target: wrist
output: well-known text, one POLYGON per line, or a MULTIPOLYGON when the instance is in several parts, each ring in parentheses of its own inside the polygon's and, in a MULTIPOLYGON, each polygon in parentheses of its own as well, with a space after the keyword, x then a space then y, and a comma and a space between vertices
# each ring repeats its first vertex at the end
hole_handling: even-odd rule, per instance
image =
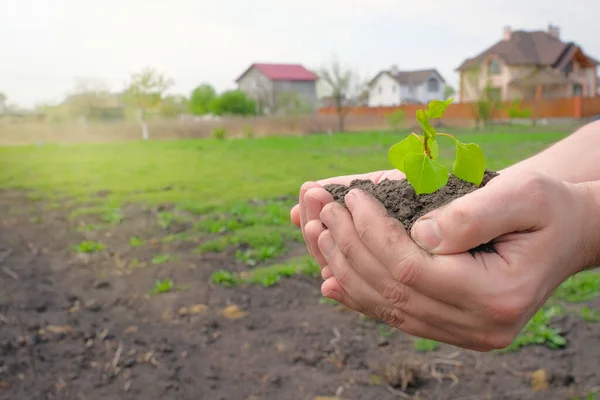
POLYGON ((579 198, 583 213, 582 223, 583 225, 581 231, 583 236, 581 239, 581 248, 583 259, 579 271, 594 267, 600 266, 600 181, 594 181, 592 182, 586 182, 575 184, 580 194, 579 198))

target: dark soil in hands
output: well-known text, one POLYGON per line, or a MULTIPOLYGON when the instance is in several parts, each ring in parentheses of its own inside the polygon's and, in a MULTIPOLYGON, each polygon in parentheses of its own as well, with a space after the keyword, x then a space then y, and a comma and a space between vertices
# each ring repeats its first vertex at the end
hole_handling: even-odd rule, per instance
MULTIPOLYGON (((409 233, 412 226, 418 219, 429 212, 478 189, 477 186, 459 179, 451 174, 446 186, 431 194, 425 194, 417 196, 413 188, 407 180, 385 180, 376 184, 369 180, 353 180, 349 186, 334 184, 327 185, 323 187, 331 193, 335 201, 345 206, 344 197, 351 189, 356 188, 363 190, 371 194, 384 205, 390 215, 400 221, 409 233)), ((472 254, 479 252, 495 253, 492 243, 485 243, 471 250, 472 254)), ((493 171, 486 171, 481 187, 482 187, 499 174, 493 171)))

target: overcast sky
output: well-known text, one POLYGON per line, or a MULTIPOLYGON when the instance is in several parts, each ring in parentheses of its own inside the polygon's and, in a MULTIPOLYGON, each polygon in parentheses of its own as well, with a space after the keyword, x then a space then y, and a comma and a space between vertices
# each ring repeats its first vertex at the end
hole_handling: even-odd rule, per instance
POLYGON ((577 42, 592 56, 600 59, 600 0, 508 0, 500 1, 476 0, 169 0, 2 0, 0 8, 0 89, 14 102, 27 107, 39 102, 59 101, 73 86, 76 78, 102 78, 114 91, 122 88, 131 72, 146 66, 155 67, 175 80, 176 84, 171 91, 188 95, 193 87, 205 82, 213 84, 219 91, 233 87, 235 78, 252 62, 299 62, 310 68, 318 68, 336 55, 345 64, 353 67, 367 78, 395 64, 401 69, 436 68, 454 86, 459 80, 455 69, 465 58, 474 55, 501 38, 504 25, 526 30, 545 29, 549 22, 560 26, 562 39, 577 42))

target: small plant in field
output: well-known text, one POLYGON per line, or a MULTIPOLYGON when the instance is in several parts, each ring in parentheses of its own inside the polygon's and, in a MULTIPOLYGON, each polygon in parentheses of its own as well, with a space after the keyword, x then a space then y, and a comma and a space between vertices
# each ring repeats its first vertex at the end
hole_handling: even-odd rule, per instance
POLYGON ((436 350, 440 347, 440 343, 436 341, 428 339, 422 338, 416 338, 413 344, 415 349, 420 352, 431 352, 436 350))
POLYGON ((384 338, 388 338, 392 337, 394 333, 394 329, 389 326, 390 325, 384 324, 378 324, 376 325, 378 333, 384 338))
POLYGON ((106 222, 112 225, 118 225, 123 221, 124 217, 121 208, 115 208, 105 212, 102 218, 104 222, 106 222))
POLYGON ((168 292, 172 290, 174 286, 174 284, 172 280, 168 279, 165 279, 161 281, 157 280, 155 284, 150 293, 154 295, 168 292))
POLYGON ((168 254, 158 254, 160 255, 156 255, 151 261, 152 264, 157 264, 155 265, 161 264, 169 260, 170 259, 170 255, 168 254))
POLYGON ((586 301, 600 295, 600 273, 593 271, 584 271, 572 276, 560 285, 554 293, 553 297, 564 300, 571 303, 576 303, 586 301))
POLYGON ((600 322, 600 312, 586 306, 584 306, 580 311, 580 316, 587 322, 593 323, 597 323, 600 322))
POLYGON ((141 239, 136 236, 132 236, 129 241, 129 245, 132 247, 137 247, 142 246, 146 244, 146 240, 141 239))
POLYGON ((217 127, 213 130, 212 135, 212 137, 215 139, 220 140, 224 140, 225 139, 227 135, 227 131, 222 127, 217 127))
POLYGON ((92 253, 97 251, 101 251, 105 248, 104 245, 98 242, 93 241, 89 240, 91 241, 84 241, 73 247, 73 251, 80 253, 85 253, 87 254, 92 253))
POLYGON ((446 185, 449 178, 449 171, 436 160, 439 154, 439 145, 437 140, 439 136, 447 137, 455 141, 456 155, 453 167, 453 174, 460 179, 478 186, 481 184, 485 171, 485 157, 480 147, 473 143, 463 143, 451 135, 444 133, 439 133, 431 126, 430 121, 435 118, 441 118, 446 108, 454 99, 443 101, 434 100, 429 103, 427 110, 417 110, 416 117, 423 129, 423 136, 412 133, 405 139, 391 147, 388 153, 388 157, 393 166, 405 174, 408 181, 414 189, 417 195, 432 193, 446 185))
POLYGON ((167 212, 159 212, 157 215, 157 222, 159 226, 163 229, 168 229, 175 219, 175 215, 173 213, 167 212))
POLYGON ((566 343, 566 339, 560 335, 559 329, 551 328, 549 324, 552 318, 557 315, 561 314, 563 310, 558 306, 551 306, 547 307, 542 307, 527 324, 515 339, 512 344, 505 348, 496 352, 504 352, 515 351, 525 346, 532 345, 544 345, 552 349, 557 349, 563 347, 566 343))

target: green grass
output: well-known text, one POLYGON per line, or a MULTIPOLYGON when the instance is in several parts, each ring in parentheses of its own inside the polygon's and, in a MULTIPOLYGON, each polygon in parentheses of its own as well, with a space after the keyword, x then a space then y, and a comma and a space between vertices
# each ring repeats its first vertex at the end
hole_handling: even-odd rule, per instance
POLYGON ((212 283, 228 287, 233 287, 246 284, 258 284, 267 287, 277 284, 283 277, 289 277, 298 274, 304 274, 312 276, 319 276, 320 272, 318 264, 311 257, 305 256, 291 259, 286 262, 264 267, 257 267, 241 273, 234 273, 223 270, 215 271, 212 275, 212 283))
POLYGON ((531 345, 544 345, 552 349, 557 349, 562 347, 566 344, 566 340, 560 333, 559 329, 550 327, 550 322, 554 316, 562 314, 562 308, 556 305, 546 305, 541 308, 527 324, 512 343, 507 347, 498 351, 501 353, 515 351, 523 347, 531 345))
POLYGON ((420 352, 431 352, 436 350, 440 347, 440 343, 436 341, 428 339, 422 338, 416 338, 413 343, 414 349, 420 352))
POLYGON ((170 291, 174 288, 174 284, 172 280, 168 279, 165 279, 161 281, 157 280, 154 286, 151 290, 150 293, 154 295, 160 294, 162 293, 166 293, 170 291))
POLYGON ((553 297, 571 303, 577 303, 586 301, 600 295, 600 272, 591 270, 592 271, 583 271, 569 278, 554 292, 553 297))
POLYGON ((85 253, 87 254, 96 252, 104 250, 105 246, 101 243, 94 241, 84 241, 74 246, 73 247, 73 251, 77 253, 85 253))
MULTIPOLYGON (((392 168, 387 159, 387 148, 399 140, 398 134, 373 132, 357 134, 315 135, 299 137, 272 137, 247 140, 223 141, 209 139, 199 140, 128 142, 101 144, 91 144, 0 147, 0 180, 3 188, 31 190, 35 197, 57 201, 61 199, 78 199, 83 203, 98 198, 96 204, 89 204, 75 215, 90 213, 103 215, 111 222, 119 221, 119 214, 114 211, 126 202, 141 202, 145 204, 173 203, 184 209, 199 213, 221 207, 230 207, 241 201, 297 195, 300 184, 307 181, 331 176, 392 168), (105 197, 97 198, 96 193, 105 190, 111 190, 105 197)), ((503 133, 503 127, 492 133, 459 135, 462 141, 474 141, 481 145, 488 160, 488 168, 499 169, 528 156, 565 136, 563 132, 547 133, 515 133, 515 128, 507 129, 510 133, 503 133)), ((447 166, 451 165, 452 151, 443 145, 440 161, 447 166)))

